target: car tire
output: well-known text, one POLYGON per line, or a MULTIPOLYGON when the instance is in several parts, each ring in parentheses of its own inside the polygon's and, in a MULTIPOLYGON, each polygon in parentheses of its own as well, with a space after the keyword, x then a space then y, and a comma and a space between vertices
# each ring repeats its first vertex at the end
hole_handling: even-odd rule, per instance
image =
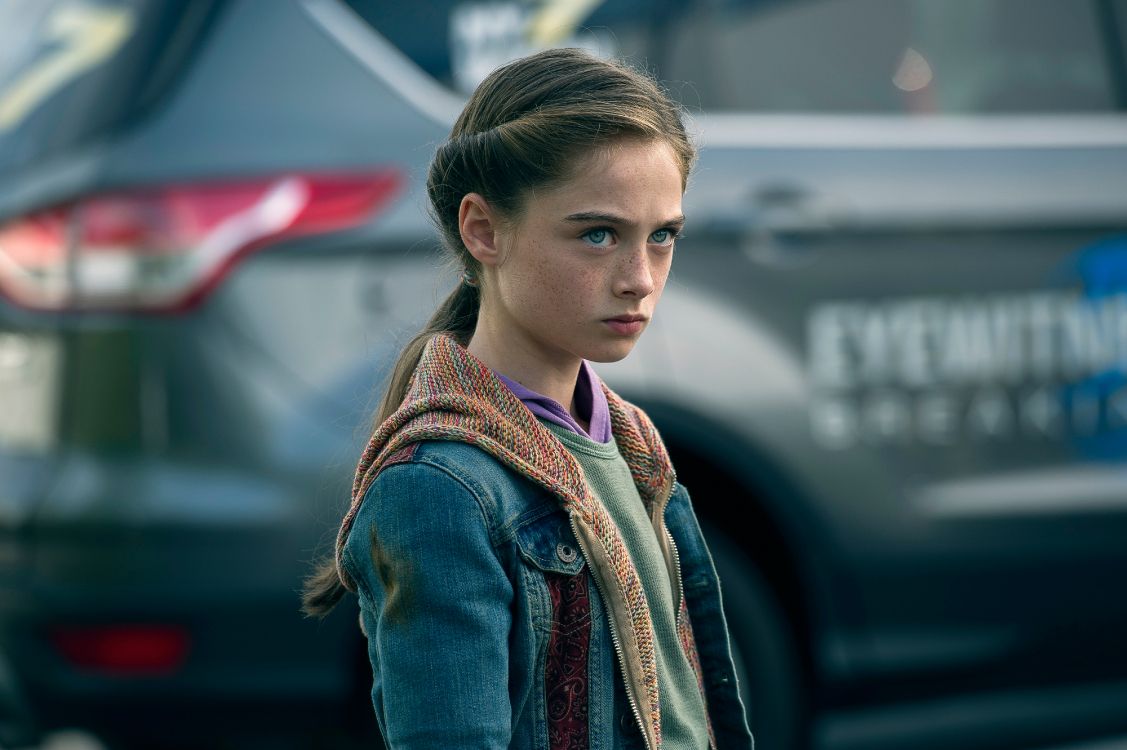
POLYGON ((806 726, 808 710, 803 669, 793 628, 775 594, 754 562, 727 536, 715 526, 702 521, 702 527, 721 581, 723 602, 741 695, 757 748, 776 750, 802 750, 810 745, 806 726))

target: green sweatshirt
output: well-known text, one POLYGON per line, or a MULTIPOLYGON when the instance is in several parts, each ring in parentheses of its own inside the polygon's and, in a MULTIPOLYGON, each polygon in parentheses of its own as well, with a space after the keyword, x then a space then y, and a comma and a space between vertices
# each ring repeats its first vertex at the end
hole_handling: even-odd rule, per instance
POLYGON ((616 442, 600 443, 541 418, 541 423, 554 434, 577 460, 592 491, 603 505, 616 525, 639 574, 652 614, 655 639, 663 746, 673 748, 708 748, 706 709, 693 671, 679 643, 674 612, 675 592, 653 527, 631 476, 629 466, 619 452, 616 442))

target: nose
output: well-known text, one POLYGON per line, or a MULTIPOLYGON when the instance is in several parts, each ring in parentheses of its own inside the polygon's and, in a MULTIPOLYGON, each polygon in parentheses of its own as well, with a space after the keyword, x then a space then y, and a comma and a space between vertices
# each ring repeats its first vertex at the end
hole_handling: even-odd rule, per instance
POLYGON ((654 275, 651 258, 646 245, 642 244, 632 246, 629 250, 624 249, 620 262, 617 267, 613 286, 615 295, 621 297, 645 298, 653 292, 655 287, 654 275))

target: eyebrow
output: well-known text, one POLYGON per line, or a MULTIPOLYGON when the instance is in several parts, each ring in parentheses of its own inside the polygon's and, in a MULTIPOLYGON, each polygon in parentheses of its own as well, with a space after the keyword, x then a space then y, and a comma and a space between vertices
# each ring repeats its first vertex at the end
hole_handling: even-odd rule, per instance
MULTIPOLYGON (((636 224, 624 218, 613 214, 598 212, 581 212, 566 216, 564 220, 577 223, 598 221, 610 224, 633 227, 636 224)), ((683 214, 662 222, 662 226, 669 226, 682 227, 685 223, 685 218, 683 214)))

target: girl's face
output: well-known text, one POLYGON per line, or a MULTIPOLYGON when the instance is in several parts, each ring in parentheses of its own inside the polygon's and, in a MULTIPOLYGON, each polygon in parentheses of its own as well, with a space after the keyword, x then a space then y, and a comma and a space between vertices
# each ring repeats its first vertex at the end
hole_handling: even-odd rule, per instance
POLYGON ((522 357, 564 367, 578 364, 579 359, 610 363, 624 358, 632 349, 653 314, 669 273, 676 238, 682 226, 682 176, 672 148, 663 141, 621 140, 593 152, 578 163, 570 180, 527 196, 522 217, 509 224, 495 225, 496 258, 485 261, 486 288, 479 323, 488 326, 495 339, 503 341, 522 357), (639 320, 633 323, 614 322, 623 316, 639 320))

